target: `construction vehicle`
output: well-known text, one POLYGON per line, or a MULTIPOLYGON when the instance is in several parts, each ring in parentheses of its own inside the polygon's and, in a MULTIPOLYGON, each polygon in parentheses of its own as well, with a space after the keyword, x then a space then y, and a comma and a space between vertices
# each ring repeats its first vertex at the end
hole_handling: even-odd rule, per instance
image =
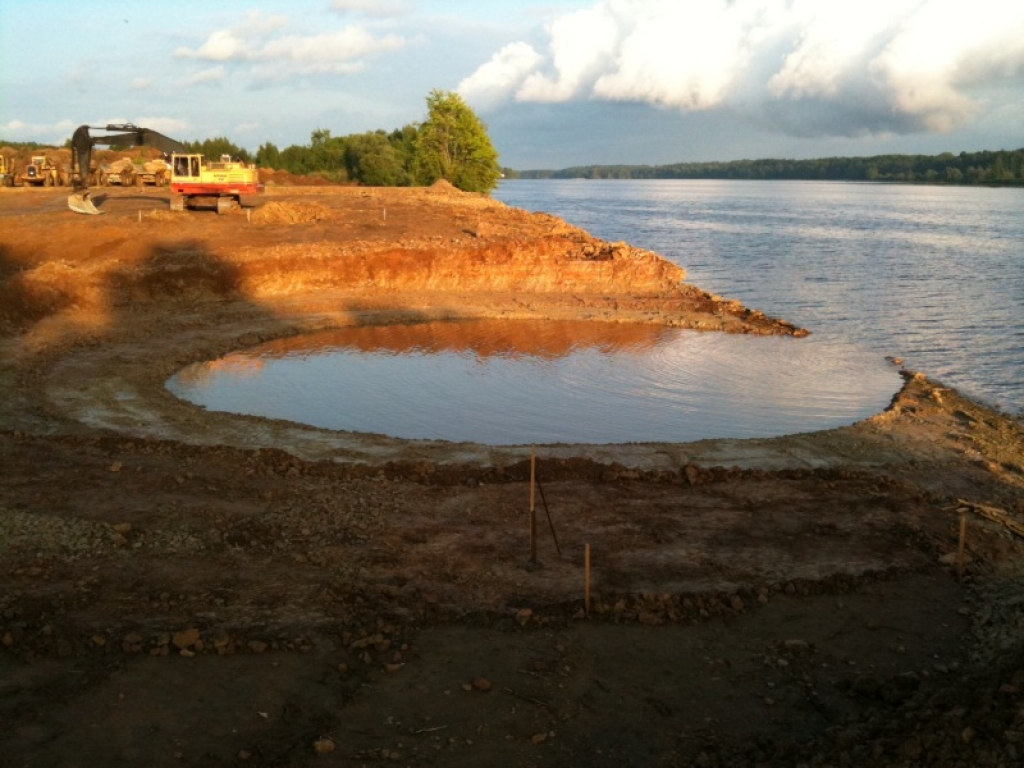
POLYGON ((176 211, 213 205, 220 215, 248 201, 251 196, 264 193, 264 185, 259 184, 257 167, 233 159, 227 155, 222 155, 219 161, 209 161, 200 154, 173 154, 171 158, 170 209, 176 211))
POLYGON ((8 163, 8 158, 0 153, 0 186, 11 187, 14 185, 14 176, 8 163))
POLYGON ((169 183, 171 174, 170 167, 167 162, 161 159, 157 159, 134 166, 135 173, 134 182, 137 185, 146 185, 165 186, 169 183))
MULTIPOLYGON (((213 206, 220 215, 243 203, 243 199, 264 192, 264 186, 258 182, 258 172, 255 167, 223 157, 219 162, 211 162, 199 154, 189 154, 181 143, 152 130, 129 124, 115 124, 96 129, 119 132, 111 135, 91 136, 89 125, 79 126, 72 138, 72 181, 75 190, 68 200, 69 207, 76 212, 90 214, 101 214, 90 198, 88 173, 83 174, 81 169, 88 169, 93 147, 99 144, 125 146, 152 146, 164 152, 170 159, 169 175, 159 174, 169 182, 171 188, 170 205, 172 211, 213 206)), ((159 178, 154 168, 153 179, 159 178)), ((145 179, 145 175, 132 177, 145 179)))
POLYGON ((135 175, 134 165, 130 159, 123 158, 101 166, 99 175, 97 181, 100 186, 120 185, 121 186, 133 186, 135 175))
POLYGON ((43 186, 47 187, 54 186, 66 186, 68 179, 67 171, 53 162, 48 156, 42 155, 32 156, 30 163, 17 179, 22 185, 43 186))

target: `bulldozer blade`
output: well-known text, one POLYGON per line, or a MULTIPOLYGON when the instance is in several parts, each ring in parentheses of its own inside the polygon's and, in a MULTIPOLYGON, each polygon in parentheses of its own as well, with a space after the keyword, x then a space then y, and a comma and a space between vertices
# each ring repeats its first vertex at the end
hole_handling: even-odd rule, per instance
POLYGON ((89 197, 89 192, 72 193, 68 199, 68 205, 71 210, 79 213, 95 215, 102 214, 104 211, 97 209, 89 197))

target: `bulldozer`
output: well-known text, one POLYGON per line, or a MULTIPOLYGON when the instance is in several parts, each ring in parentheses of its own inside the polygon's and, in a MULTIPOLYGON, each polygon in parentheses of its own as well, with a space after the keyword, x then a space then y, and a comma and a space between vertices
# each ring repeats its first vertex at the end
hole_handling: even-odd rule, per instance
POLYGON ((53 162, 47 155, 35 155, 18 178, 20 185, 43 186, 47 187, 54 186, 66 186, 68 179, 67 171, 53 162))
POLYGON ((99 144, 125 146, 152 146, 164 152, 170 159, 169 168, 159 169, 155 164, 151 167, 143 166, 132 178, 132 183, 144 183, 148 176, 160 187, 162 179, 170 184, 170 209, 178 211, 212 206, 220 215, 240 205, 250 197, 264 192, 264 185, 259 184, 257 168, 223 155, 219 161, 209 161, 200 154, 189 154, 182 143, 146 128, 141 128, 131 124, 106 125, 104 130, 119 132, 111 135, 92 136, 88 125, 80 126, 72 136, 72 183, 75 189, 68 201, 69 207, 76 212, 95 215, 102 213, 90 198, 88 172, 83 173, 82 168, 88 169, 93 146, 99 144))
POLYGON ((7 156, 0 154, 0 186, 11 187, 14 185, 14 176, 11 170, 7 156))

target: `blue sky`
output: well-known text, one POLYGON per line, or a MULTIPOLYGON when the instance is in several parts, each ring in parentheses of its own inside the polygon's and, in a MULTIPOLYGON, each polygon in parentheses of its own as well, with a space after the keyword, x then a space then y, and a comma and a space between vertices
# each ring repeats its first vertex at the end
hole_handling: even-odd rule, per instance
POLYGON ((426 95, 434 88, 458 91, 487 124, 502 163, 515 168, 557 168, 590 163, 666 163, 684 161, 1024 148, 1024 3, 1019 0, 427 0, 299 0, 262 2, 186 0, 164 3, 111 0, 4 0, 0 8, 0 139, 63 142, 78 124, 129 121, 186 140, 225 136, 252 150, 268 140, 283 147, 308 143, 311 131, 325 127, 334 135, 393 128, 424 119, 426 95))

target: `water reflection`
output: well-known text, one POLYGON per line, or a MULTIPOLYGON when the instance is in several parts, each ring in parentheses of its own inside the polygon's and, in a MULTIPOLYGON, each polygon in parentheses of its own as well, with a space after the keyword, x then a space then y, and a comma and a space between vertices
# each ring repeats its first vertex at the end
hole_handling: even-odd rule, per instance
POLYGON ((683 441, 714 437, 759 437, 842 426, 882 410, 900 383, 895 371, 874 354, 846 346, 824 335, 801 339, 703 334, 658 326, 593 322, 486 321, 353 327, 277 341, 186 368, 167 383, 172 393, 209 409, 284 419, 321 427, 404 437, 501 444, 569 442, 588 443, 683 441))

